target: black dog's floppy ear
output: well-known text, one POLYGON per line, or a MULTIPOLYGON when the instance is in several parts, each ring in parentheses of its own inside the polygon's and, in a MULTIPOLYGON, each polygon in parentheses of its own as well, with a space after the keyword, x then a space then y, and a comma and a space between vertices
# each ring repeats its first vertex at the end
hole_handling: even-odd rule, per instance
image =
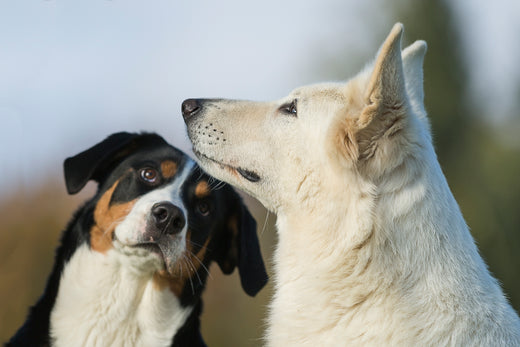
POLYGON ((250 296, 254 296, 268 283, 268 277, 263 260, 260 249, 259 241, 257 235, 256 226, 256 222, 245 205, 242 204, 242 208, 239 237, 240 241, 239 258, 238 267, 242 286, 245 292, 250 296))
POLYGON ((228 249, 217 260, 218 265, 225 274, 229 274, 238 266, 241 284, 244 291, 250 296, 254 296, 265 286, 268 281, 268 276, 264 265, 256 230, 256 222, 236 192, 233 192, 238 203, 236 207, 236 213, 230 221, 228 227, 228 233, 229 241, 225 243, 228 249))
POLYGON ((98 181, 114 161, 123 156, 117 155, 119 151, 123 150, 130 142, 141 135, 124 132, 120 132, 111 135, 101 142, 75 156, 67 158, 64 162, 64 173, 67 190, 69 194, 74 194, 80 191, 86 184, 91 179, 98 181))

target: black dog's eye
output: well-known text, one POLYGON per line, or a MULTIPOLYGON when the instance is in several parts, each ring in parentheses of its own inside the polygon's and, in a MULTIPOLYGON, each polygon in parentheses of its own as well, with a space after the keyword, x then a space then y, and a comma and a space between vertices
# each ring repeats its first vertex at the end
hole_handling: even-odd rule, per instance
POLYGON ((297 99, 295 99, 290 103, 289 103, 282 105, 279 109, 279 111, 288 115, 295 116, 296 118, 297 114, 297 99))
POLYGON ((204 216, 205 216, 209 215, 211 207, 209 203, 206 201, 199 201, 197 204, 197 209, 200 214, 204 216))
POLYGON ((145 182, 149 184, 153 184, 158 182, 159 176, 157 170, 156 170, 152 168, 144 168, 139 171, 139 177, 145 182))

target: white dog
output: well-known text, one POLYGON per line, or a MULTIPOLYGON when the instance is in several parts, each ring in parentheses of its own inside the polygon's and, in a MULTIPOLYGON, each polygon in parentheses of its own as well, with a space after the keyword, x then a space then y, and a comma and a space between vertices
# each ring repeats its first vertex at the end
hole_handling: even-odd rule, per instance
POLYGON ((264 103, 241 101, 188 99, 183 104, 183 113, 194 150, 202 167, 211 174, 248 192, 277 214, 278 244, 275 255, 275 292, 270 311, 267 339, 270 346, 338 346, 342 345, 457 346, 520 346, 520 319, 507 301, 498 283, 490 274, 480 256, 438 163, 432 142, 423 102, 422 65, 427 43, 419 40, 401 52, 402 24, 396 24, 383 44, 374 63, 346 83, 313 85, 297 89, 280 101, 264 103))

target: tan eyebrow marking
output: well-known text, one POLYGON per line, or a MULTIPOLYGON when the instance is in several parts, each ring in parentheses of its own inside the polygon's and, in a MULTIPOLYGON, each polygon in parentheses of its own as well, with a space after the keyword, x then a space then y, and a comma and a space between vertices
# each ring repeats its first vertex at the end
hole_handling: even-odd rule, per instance
POLYGON ((209 186, 207 181, 202 181, 198 183, 195 189, 195 196, 198 198, 203 198, 209 195, 210 191, 209 186))
POLYGON ((166 160, 161 163, 161 170, 163 177, 167 179, 173 177, 176 173, 178 168, 176 163, 174 161, 170 160, 166 160))

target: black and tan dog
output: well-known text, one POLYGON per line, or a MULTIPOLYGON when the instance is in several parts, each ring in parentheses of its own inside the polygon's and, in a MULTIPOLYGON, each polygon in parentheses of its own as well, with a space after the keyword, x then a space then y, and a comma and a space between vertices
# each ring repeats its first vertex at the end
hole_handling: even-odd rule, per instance
POLYGON ((200 333, 201 294, 204 288, 210 264, 214 260, 227 275, 238 266, 242 287, 252 297, 266 284, 267 278, 256 234, 256 223, 236 192, 230 186, 219 183, 218 190, 210 187, 218 182, 201 172, 193 161, 155 134, 117 133, 91 148, 65 161, 64 166, 67 191, 72 194, 81 190, 90 179, 98 182, 98 192, 77 211, 63 235, 44 294, 30 310, 28 319, 8 344, 15 346, 195 346, 205 345, 200 333))

